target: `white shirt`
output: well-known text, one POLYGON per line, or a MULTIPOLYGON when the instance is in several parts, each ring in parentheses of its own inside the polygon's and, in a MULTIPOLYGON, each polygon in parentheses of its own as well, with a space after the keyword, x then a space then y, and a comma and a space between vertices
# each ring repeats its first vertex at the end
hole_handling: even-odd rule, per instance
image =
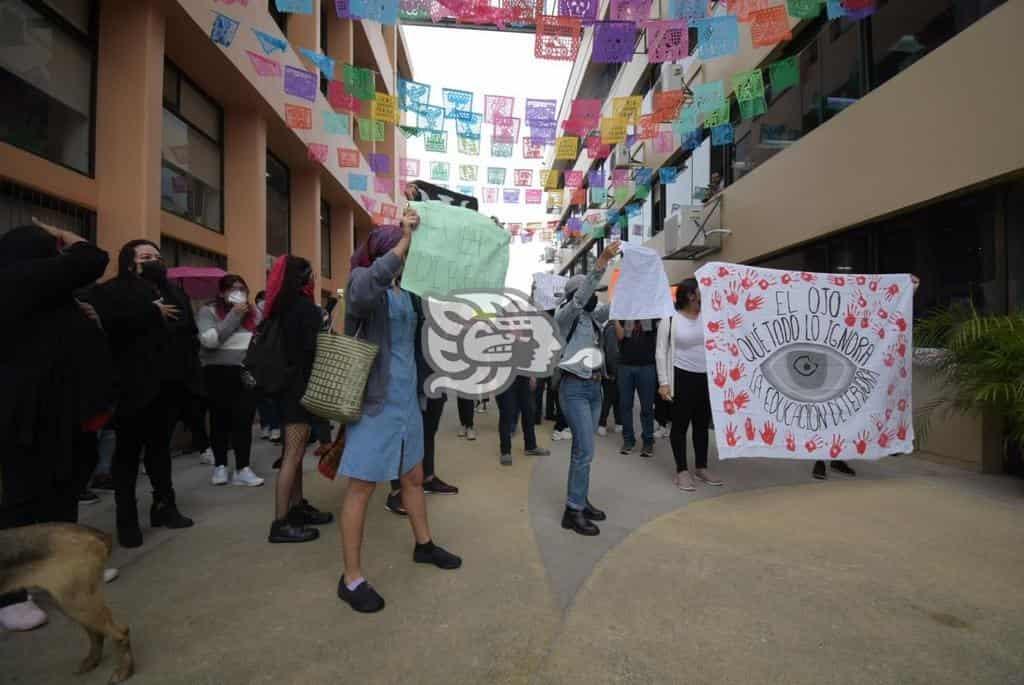
POLYGON ((674 347, 673 356, 674 366, 685 371, 696 373, 707 373, 704 342, 703 325, 700 317, 693 320, 677 312, 672 318, 674 327, 673 336, 674 347))

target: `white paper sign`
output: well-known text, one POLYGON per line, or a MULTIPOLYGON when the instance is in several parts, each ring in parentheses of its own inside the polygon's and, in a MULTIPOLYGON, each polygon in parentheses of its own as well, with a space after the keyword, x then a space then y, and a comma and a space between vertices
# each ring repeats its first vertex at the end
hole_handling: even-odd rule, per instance
POLYGON ((616 284, 609 315, 611 319, 620 320, 660 319, 674 315, 674 306, 667 277, 659 254, 650 248, 623 242, 621 246, 622 260, 619 279, 616 284))
POLYGON ((556 309, 564 298, 563 288, 569 278, 556 274, 539 272, 534 274, 535 291, 533 297, 534 303, 541 309, 547 311, 556 309))
POLYGON ((769 270, 722 263, 709 263, 698 270, 708 367, 708 382, 719 453, 721 458, 758 457, 814 459, 869 459, 912 452, 914 438, 912 416, 912 348, 913 286, 909 275, 843 275, 769 270))

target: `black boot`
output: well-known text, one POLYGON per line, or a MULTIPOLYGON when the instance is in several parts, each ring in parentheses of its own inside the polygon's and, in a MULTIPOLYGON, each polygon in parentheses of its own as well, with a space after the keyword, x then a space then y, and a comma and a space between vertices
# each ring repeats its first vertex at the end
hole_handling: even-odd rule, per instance
POLYGON ((130 498, 118 497, 115 492, 116 512, 116 524, 119 544, 125 548, 137 548, 143 544, 143 538, 139 523, 136 499, 130 498))
POLYGON ((850 476, 856 476, 856 471, 846 462, 841 460, 838 460, 830 462, 831 469, 840 473, 850 476))
POLYGON ((600 532, 599 528, 585 517, 583 511, 566 507, 562 521, 562 527, 573 531, 581 535, 588 536, 597 536, 600 532))
POLYGON ((603 521, 607 519, 605 512, 594 507, 591 502, 587 498, 583 514, 585 518, 591 521, 603 521))
POLYGON ((163 496, 154 495, 154 501, 150 509, 151 527, 166 527, 170 529, 177 529, 190 527, 194 525, 193 520, 182 515, 176 505, 175 497, 173 491, 167 495, 163 496))
POLYGON ((294 516, 294 520, 299 521, 305 525, 326 525, 332 522, 334 518, 332 513, 320 511, 314 507, 306 500, 302 499, 299 504, 293 506, 289 514, 289 520, 294 516))
POLYGON ((824 461, 818 461, 815 462, 812 472, 812 476, 816 479, 823 480, 827 479, 827 473, 824 461))
POLYGON ((269 543, 297 543, 315 540, 319 537, 319 530, 308 528, 304 525, 302 515, 294 506, 285 519, 279 519, 272 522, 268 539, 269 543))

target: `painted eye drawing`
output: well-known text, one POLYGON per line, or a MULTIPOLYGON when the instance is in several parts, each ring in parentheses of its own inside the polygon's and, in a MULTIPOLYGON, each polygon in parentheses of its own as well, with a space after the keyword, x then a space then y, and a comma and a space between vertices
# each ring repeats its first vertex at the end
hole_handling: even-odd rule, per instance
POLYGON ((843 355, 826 346, 810 343, 795 343, 776 350, 761 363, 760 369, 766 380, 783 394, 795 401, 806 403, 817 403, 829 401, 845 393, 854 379, 857 367, 843 355))

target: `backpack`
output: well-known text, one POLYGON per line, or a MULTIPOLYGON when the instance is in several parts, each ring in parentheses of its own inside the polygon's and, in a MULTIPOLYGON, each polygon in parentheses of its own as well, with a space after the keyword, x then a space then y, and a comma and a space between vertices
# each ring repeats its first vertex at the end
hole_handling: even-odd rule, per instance
POLYGON ((280 318, 275 317, 261 322, 254 333, 243 360, 243 380, 251 387, 258 388, 268 394, 276 394, 282 392, 290 382, 293 370, 286 358, 283 325, 280 318))

